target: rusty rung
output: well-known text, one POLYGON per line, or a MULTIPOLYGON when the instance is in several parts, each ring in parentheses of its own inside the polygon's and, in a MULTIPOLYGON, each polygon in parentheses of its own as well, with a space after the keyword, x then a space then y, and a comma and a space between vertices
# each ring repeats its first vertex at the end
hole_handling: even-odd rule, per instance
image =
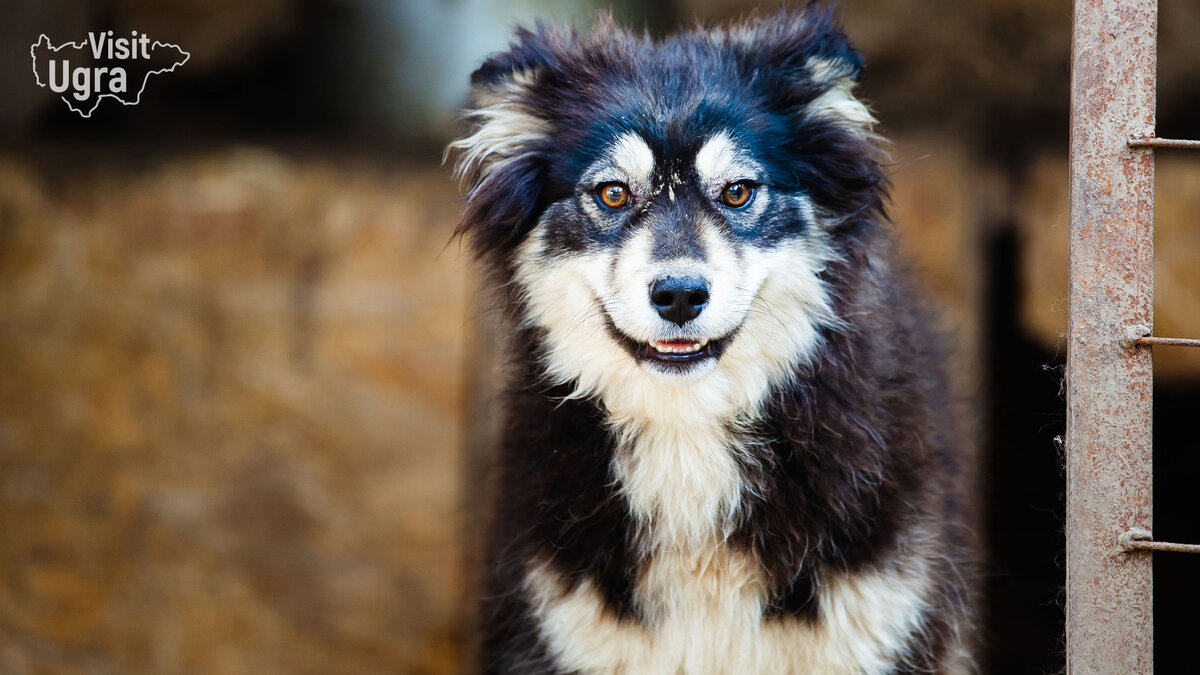
POLYGON ((1147 138, 1133 138, 1128 141, 1128 146, 1132 148, 1156 148, 1160 147, 1165 148, 1200 149, 1200 140, 1180 139, 1170 139, 1154 137, 1147 138))
POLYGON ((1129 552, 1144 550, 1189 553, 1200 553, 1200 544, 1189 544, 1170 542, 1154 541, 1150 532, 1141 528, 1133 528, 1118 536, 1118 542, 1124 551, 1129 552))
POLYGON ((1136 345, 1153 346, 1173 346, 1200 347, 1200 339, 1178 338, 1154 336, 1141 336, 1134 341, 1136 345))

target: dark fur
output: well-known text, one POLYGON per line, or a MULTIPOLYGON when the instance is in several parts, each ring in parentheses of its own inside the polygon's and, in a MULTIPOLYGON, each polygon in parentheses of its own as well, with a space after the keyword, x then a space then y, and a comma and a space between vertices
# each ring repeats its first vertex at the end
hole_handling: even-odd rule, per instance
MULTIPOLYGON (((771 391, 764 421, 752 433, 759 463, 742 468, 756 489, 745 501, 731 542, 760 562, 772 588, 767 617, 788 615, 818 621, 813 573, 818 568, 853 572, 887 557, 916 523, 935 524, 932 535, 946 558, 932 576, 942 588, 897 673, 938 671, 951 625, 969 623, 970 589, 959 573, 972 570, 973 544, 969 535, 964 448, 952 429, 944 356, 927 314, 898 275, 883 207, 886 186, 877 151, 862 138, 827 120, 805 119, 802 108, 824 91, 804 74, 804 63, 817 54, 844 64, 847 77, 857 78, 861 62, 825 10, 810 8, 802 14, 768 17, 754 24, 754 46, 717 48, 703 31, 656 43, 601 24, 589 40, 545 30, 522 32, 512 50, 488 60, 472 77, 476 87, 489 87, 522 70, 538 73, 524 97, 554 124, 555 138, 489 177, 469 176, 472 186, 461 228, 490 267, 505 315, 516 318, 527 311, 512 290, 511 251, 550 205, 570 194, 587 156, 618 131, 632 128, 665 146, 687 146, 688 139, 735 122, 778 151, 768 158, 775 174, 841 220, 832 237, 844 258, 823 272, 838 314, 851 328, 824 331, 825 344, 812 363, 801 368, 791 385, 771 391), (670 102, 700 88, 714 93, 686 124, 661 126, 640 116, 639 105, 652 93, 670 102)), ((570 387, 545 383, 538 358, 544 338, 535 330, 514 328, 510 355, 515 371, 506 407, 507 424, 497 456, 499 487, 487 555, 488 564, 481 615, 481 671, 490 673, 555 672, 519 591, 527 560, 552 553, 556 567, 570 580, 591 579, 615 614, 630 622, 639 620, 631 589, 645 561, 610 471, 614 442, 598 400, 562 400, 570 387)), ((556 245, 568 251, 588 245, 569 231, 554 233, 556 245)))

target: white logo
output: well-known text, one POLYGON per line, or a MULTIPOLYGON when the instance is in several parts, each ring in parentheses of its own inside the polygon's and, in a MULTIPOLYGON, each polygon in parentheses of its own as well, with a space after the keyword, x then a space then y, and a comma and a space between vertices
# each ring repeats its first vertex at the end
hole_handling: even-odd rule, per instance
POLYGON ((88 33, 87 41, 67 42, 59 46, 53 46, 45 33, 31 47, 32 68, 38 85, 60 94, 67 106, 85 118, 90 117, 103 98, 113 98, 125 105, 137 105, 151 75, 173 71, 188 61, 191 55, 176 45, 150 40, 147 35, 133 31, 129 37, 114 37, 113 31, 88 33))

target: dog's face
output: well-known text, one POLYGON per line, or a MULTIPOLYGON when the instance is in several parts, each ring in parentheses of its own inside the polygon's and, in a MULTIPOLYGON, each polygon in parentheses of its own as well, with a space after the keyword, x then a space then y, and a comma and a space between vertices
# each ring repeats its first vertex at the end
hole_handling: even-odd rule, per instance
POLYGON ((825 12, 811 10, 797 16, 783 14, 719 33, 696 32, 653 44, 602 23, 588 40, 553 32, 523 33, 512 51, 493 58, 474 74, 474 133, 454 144, 462 151, 460 168, 472 183, 463 224, 481 253, 494 256, 515 283, 523 322, 544 332, 547 370, 560 381, 576 380, 583 391, 604 391, 638 376, 668 387, 716 377, 733 389, 760 390, 768 379, 784 377, 816 347, 821 328, 838 324, 826 276, 829 265, 848 256, 838 232, 860 227, 879 206, 882 188, 869 111, 849 93, 862 64, 825 12))

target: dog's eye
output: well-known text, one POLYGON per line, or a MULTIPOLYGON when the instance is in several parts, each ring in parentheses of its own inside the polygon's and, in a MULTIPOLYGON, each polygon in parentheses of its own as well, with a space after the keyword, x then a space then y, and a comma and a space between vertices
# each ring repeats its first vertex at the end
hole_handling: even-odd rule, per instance
POLYGON ((750 200, 754 192, 752 185, 745 181, 739 181, 728 185, 724 188, 720 196, 721 203, 729 207, 738 208, 745 206, 750 200))
POLYGON ((629 202, 630 197, 628 187, 621 183, 615 182, 601 184, 596 191, 596 196, 599 202, 604 206, 611 209, 617 209, 626 206, 629 202))

